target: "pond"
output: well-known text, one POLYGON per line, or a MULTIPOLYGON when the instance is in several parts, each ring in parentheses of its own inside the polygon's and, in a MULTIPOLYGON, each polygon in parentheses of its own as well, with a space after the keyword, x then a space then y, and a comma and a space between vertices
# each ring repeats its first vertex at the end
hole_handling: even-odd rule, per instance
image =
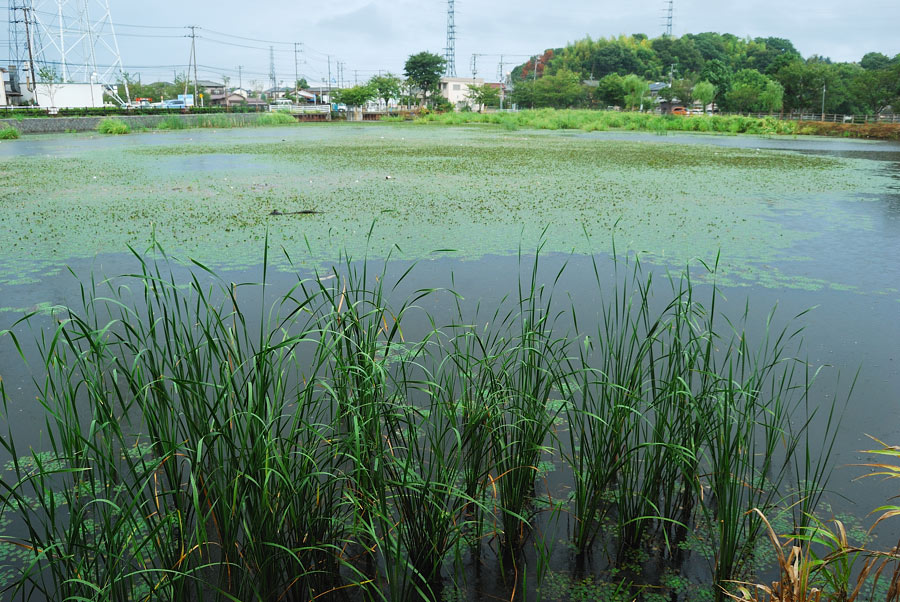
MULTIPOLYGON (((116 138, 79 135, 30 138, 0 145, 0 330, 13 328, 27 358, 37 358, 41 333, 50 338, 59 314, 52 306, 78 306, 89 279, 137 272, 140 266, 129 247, 139 255, 152 246, 182 261, 174 272, 180 284, 209 267, 227 282, 259 282, 265 248, 268 244, 268 301, 286 293, 300 278, 326 273, 345 256, 376 266, 389 257, 385 281, 391 284, 412 268, 392 296, 396 301, 425 288, 452 289, 458 296, 437 292, 416 303, 440 324, 451 324, 457 312, 486 314, 514 300, 540 249, 539 283, 552 286, 558 301, 578 315, 577 336, 598 328, 598 291, 615 286, 612 256, 633 263, 636 256, 664 291, 666 274, 678 276, 687 265, 705 300, 714 281, 720 290, 719 314, 738 320, 749 302, 750 336, 763 337, 767 314, 776 306, 773 331, 789 323, 803 328, 802 361, 822 370, 809 398, 826 410, 837 395, 843 417, 829 464, 833 469, 822 517, 843 516, 856 533, 872 524, 867 514, 896 494, 896 485, 874 479, 853 481, 867 470, 853 465, 876 459, 859 451, 879 447, 868 435, 890 444, 899 444, 900 335, 900 145, 848 140, 691 135, 660 136, 627 132, 543 132, 395 124, 309 125, 300 127, 140 134, 116 138), (29 325, 15 324, 24 312, 38 311, 29 325), (859 370, 849 406, 840 405, 859 370)), ((20 450, 49 451, 45 409, 34 401, 41 377, 6 337, 0 346, 0 375, 9 399, 5 417, 20 450)), ((542 583, 543 599, 575 599, 575 589, 615 583, 603 554, 585 564, 571 549, 567 519, 545 512, 534 519, 543 525, 549 568, 542 583)), ((508 566, 498 568, 497 558, 461 559, 468 578, 459 596, 510 596, 508 566)), ((709 559, 698 553, 677 567, 695 590, 659 585, 672 566, 634 569, 628 578, 640 583, 642 570, 658 595, 692 596, 710 575, 709 559)), ((559 468, 543 475, 537 493, 564 498, 571 486, 559 468)), ((428 332, 429 321, 412 315, 404 326, 410 339, 428 332)), ((886 523, 874 545, 889 549, 898 531, 886 523)), ((518 575, 533 599, 537 577, 518 575)), ((533 572, 542 552, 530 548, 528 570, 533 572)), ((15 532, 14 520, 6 512, 4 523, 15 532)), ((564 329, 576 330, 567 317, 564 329)))

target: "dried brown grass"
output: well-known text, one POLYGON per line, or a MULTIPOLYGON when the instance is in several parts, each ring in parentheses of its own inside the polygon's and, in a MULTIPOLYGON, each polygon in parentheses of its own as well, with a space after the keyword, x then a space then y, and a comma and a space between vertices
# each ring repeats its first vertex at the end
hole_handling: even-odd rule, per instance
POLYGON ((832 539, 838 543, 837 549, 821 560, 812 556, 808 546, 794 545, 794 538, 780 539, 763 513, 758 509, 754 509, 765 525, 768 537, 776 552, 779 566, 780 578, 769 585, 745 583, 737 583, 738 594, 727 593, 728 597, 738 602, 861 602, 865 600, 875 602, 875 585, 883 578, 890 578, 884 602, 900 602, 900 545, 887 552, 872 551, 849 545, 843 524, 835 519, 836 530, 832 539), (819 582, 816 578, 818 573, 826 571, 831 564, 858 552, 863 560, 862 567, 852 582, 845 583, 837 592, 826 593, 812 584, 819 582), (864 587, 870 575, 873 579, 870 597, 862 598, 864 587), (790 552, 785 556, 785 549, 790 545, 790 552))

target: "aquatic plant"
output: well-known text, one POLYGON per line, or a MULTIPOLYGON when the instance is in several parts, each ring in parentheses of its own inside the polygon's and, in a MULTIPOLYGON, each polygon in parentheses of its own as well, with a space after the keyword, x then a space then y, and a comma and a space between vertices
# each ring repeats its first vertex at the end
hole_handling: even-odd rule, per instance
POLYGON ((0 140, 10 140, 19 139, 20 135, 19 131, 15 128, 10 126, 0 127, 0 140))
POLYGON ((98 124, 97 129, 101 134, 118 135, 122 135, 130 133, 131 129, 129 125, 123 120, 115 118, 105 118, 98 124))
POLYGON ((717 115, 689 116, 657 115, 650 113, 579 110, 561 110, 549 109, 525 110, 514 113, 457 113, 429 114, 418 118, 415 122, 449 125, 459 125, 477 123, 498 124, 507 129, 523 128, 556 130, 561 129, 578 129, 586 131, 603 131, 611 129, 622 129, 636 131, 651 131, 662 134, 668 131, 696 131, 705 132, 765 134, 798 134, 798 122, 777 119, 773 117, 756 118, 717 115))
MULTIPOLYGON (((747 513, 753 507, 774 507, 791 497, 783 479, 809 421, 806 380, 797 380, 786 330, 751 347, 751 337, 716 312, 714 286, 708 306, 699 305, 689 273, 671 279, 661 311, 653 311, 657 286, 635 266, 605 290, 594 263, 600 326, 585 332, 574 310, 555 309, 554 292, 565 268, 545 278, 539 260, 519 255, 519 286, 485 318, 461 305, 458 295, 429 288, 396 298, 412 267, 393 280, 373 263, 345 258, 327 272, 317 272, 273 298, 264 256, 261 284, 232 284, 197 262, 184 283, 159 247, 155 259, 135 254, 141 269, 128 276, 84 280, 80 307, 56 308, 54 329, 38 338, 37 397, 47 416, 48 455, 21 453, 12 423, 1 442, 15 478, 1 482, 0 514, 15 513, 23 529, 3 535, 0 543, 28 551, 9 595, 24 600, 35 590, 50 599, 122 599, 307 600, 352 587, 369 599, 435 599, 449 563, 457 567, 493 548, 501 566, 526 571, 522 553, 531 541, 546 573, 547 542, 532 536, 539 466, 560 457, 574 478, 572 542, 585 554, 604 536, 616 544, 620 562, 641 546, 672 548, 692 525, 712 524, 716 547, 712 577, 723 588, 740 575, 764 521, 747 513), (443 326, 418 307, 440 293, 456 299, 456 314, 443 326), (571 431, 564 447, 554 426, 561 411, 571 431), (426 326, 410 330, 412 313, 426 326)), ((0 380, 5 420, 9 417, 11 394, 0 380)), ((821 480, 809 490, 818 491, 829 473, 815 469, 821 480)))
POLYGON ((256 122, 259 126, 274 126, 295 125, 299 123, 293 116, 287 113, 275 111, 277 112, 271 112, 260 115, 256 122))
POLYGON ((156 128, 162 130, 179 130, 186 129, 188 126, 186 120, 174 115, 170 115, 165 117, 157 123, 156 128))

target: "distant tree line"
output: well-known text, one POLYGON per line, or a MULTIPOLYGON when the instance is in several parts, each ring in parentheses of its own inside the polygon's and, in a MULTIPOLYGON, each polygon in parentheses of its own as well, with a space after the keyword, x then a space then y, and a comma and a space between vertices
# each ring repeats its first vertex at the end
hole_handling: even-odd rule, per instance
POLYGON ((514 69, 511 75, 513 85, 512 100, 523 107, 585 107, 604 108, 611 105, 637 109, 646 105, 648 98, 647 82, 665 82, 671 84, 659 94, 666 100, 677 100, 683 104, 710 99, 723 111, 752 112, 800 111, 821 112, 823 97, 825 113, 875 114, 892 105, 900 105, 900 54, 891 58, 879 52, 870 52, 854 63, 837 63, 819 55, 803 58, 790 41, 782 38, 740 38, 734 35, 708 32, 674 37, 667 36, 651 39, 643 34, 597 39, 585 38, 562 48, 548 50, 514 69))

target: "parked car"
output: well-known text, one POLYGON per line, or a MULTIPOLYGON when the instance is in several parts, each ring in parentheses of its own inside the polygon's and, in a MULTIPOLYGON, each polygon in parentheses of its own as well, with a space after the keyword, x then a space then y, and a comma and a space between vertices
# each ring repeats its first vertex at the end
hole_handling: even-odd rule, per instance
POLYGON ((680 115, 684 116, 689 114, 686 108, 682 106, 677 106, 673 108, 672 107, 671 114, 676 115, 680 115))
POLYGON ((186 104, 184 100, 172 99, 174 100, 167 100, 163 102, 163 108, 168 109, 186 109, 186 104))

